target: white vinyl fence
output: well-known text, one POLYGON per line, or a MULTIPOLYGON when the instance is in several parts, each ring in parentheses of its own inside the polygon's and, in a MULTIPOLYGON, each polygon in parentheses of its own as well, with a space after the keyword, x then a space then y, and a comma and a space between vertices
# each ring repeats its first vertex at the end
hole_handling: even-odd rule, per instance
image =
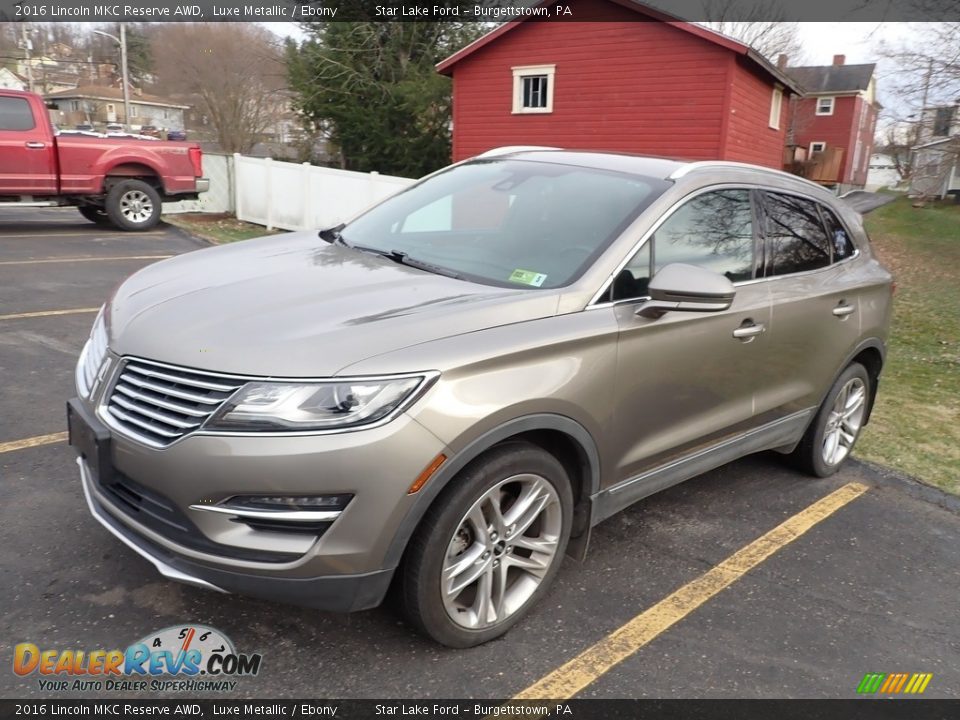
POLYGON ((233 212, 234 206, 233 158, 229 155, 204 153, 202 159, 204 176, 211 180, 209 192, 201 193, 198 200, 186 200, 163 204, 163 214, 188 213, 192 212, 221 213, 233 212))
POLYGON ((412 179, 312 166, 308 163, 298 164, 244 156, 237 154, 233 156, 234 210, 238 219, 275 228, 291 230, 329 227, 344 221, 373 204, 413 184, 412 179))

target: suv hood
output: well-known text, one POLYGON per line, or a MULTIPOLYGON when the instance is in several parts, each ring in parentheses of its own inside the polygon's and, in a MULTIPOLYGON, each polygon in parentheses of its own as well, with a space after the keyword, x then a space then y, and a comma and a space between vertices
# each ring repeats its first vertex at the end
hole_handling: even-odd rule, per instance
MULTIPOLYGON (((109 346, 114 352, 184 366, 229 373, 282 377, 327 377, 358 361, 416 344, 491 327, 555 315, 558 295, 554 292, 494 287, 427 273, 371 254, 325 243, 312 231, 243 242, 189 253, 149 266, 130 277, 115 291, 107 315, 109 346)), ((426 368, 397 368, 397 372, 430 370, 426 368)))

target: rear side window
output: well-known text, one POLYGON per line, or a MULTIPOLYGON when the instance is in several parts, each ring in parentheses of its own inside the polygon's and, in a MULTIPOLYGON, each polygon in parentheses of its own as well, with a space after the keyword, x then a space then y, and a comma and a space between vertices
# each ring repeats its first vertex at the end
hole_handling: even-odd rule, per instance
POLYGON ((764 192, 764 232, 767 244, 767 275, 782 275, 813 270, 828 266, 831 262, 831 244, 821 219, 817 203, 795 196, 764 192))
POLYGON ((20 131, 34 129, 35 123, 30 106, 26 99, 13 97, 0 97, 0 131, 20 131))
POLYGON ((831 242, 832 248, 833 262, 838 262, 852 256, 855 251, 852 241, 847 230, 832 211, 826 207, 821 205, 821 211, 829 238, 831 242))

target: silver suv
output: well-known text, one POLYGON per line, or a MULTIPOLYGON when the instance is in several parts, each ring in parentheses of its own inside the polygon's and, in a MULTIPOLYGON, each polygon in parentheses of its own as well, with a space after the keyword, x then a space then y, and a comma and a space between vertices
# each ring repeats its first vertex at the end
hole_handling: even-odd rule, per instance
POLYGON ((103 307, 77 365, 77 397, 68 403, 69 424, 87 502, 96 519, 169 578, 207 587, 343 612, 379 605, 392 582, 410 623, 442 644, 464 648, 500 636, 545 593, 565 554, 583 557, 592 526, 646 496, 746 454, 773 448, 816 476, 830 475, 845 461, 870 414, 883 361, 891 307, 891 277, 872 255, 859 215, 819 186, 775 170, 718 162, 685 163, 623 155, 508 148, 439 171, 345 225, 201 250, 152 265, 125 281, 103 307))

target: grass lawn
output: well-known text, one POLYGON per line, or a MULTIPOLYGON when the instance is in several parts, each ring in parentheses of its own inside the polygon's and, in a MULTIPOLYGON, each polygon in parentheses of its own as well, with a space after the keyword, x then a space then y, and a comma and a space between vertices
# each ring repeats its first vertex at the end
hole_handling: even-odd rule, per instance
POLYGON ((202 214, 184 213, 186 214, 166 215, 162 219, 172 225, 179 227, 196 236, 217 244, 233 242, 283 232, 278 230, 268 231, 262 226, 241 221, 228 214, 202 214))
POLYGON ((869 425, 857 445, 856 454, 861 458, 887 465, 954 493, 960 493, 960 206, 950 202, 917 210, 904 197, 865 216, 874 251, 895 276, 894 316, 888 356, 881 378, 879 397, 869 425))

